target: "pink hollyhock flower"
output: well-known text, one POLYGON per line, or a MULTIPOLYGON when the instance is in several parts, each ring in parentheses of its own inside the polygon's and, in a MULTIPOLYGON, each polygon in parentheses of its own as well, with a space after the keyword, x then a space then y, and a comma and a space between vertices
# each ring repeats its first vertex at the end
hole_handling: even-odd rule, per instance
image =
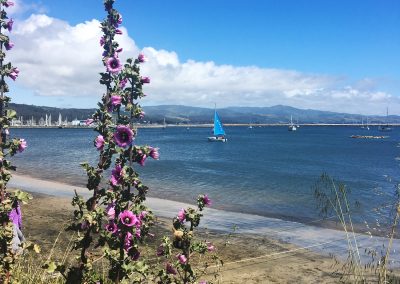
POLYGON ((22 228, 22 212, 19 204, 18 203, 17 207, 12 208, 11 212, 9 214, 9 220, 15 225, 19 227, 17 228, 22 228))
POLYGON ((140 53, 138 56, 138 61, 141 63, 147 62, 148 59, 147 58, 143 53, 140 53))
POLYGON ((117 74, 117 73, 121 72, 122 68, 122 65, 119 59, 120 58, 115 57, 111 57, 106 60, 106 65, 107 71, 113 74, 117 74))
POLYGON ((89 226, 88 220, 87 222, 86 220, 82 222, 81 227, 82 230, 85 230, 90 227, 89 226))
POLYGON ((99 151, 103 150, 105 143, 104 137, 102 135, 98 135, 96 138, 95 143, 95 148, 96 146, 97 150, 101 150, 99 151))
POLYGON ((124 33, 119 29, 116 29, 115 32, 116 34, 121 35, 124 33))
POLYGON ((207 250, 210 252, 215 251, 215 246, 211 243, 207 242, 207 250))
POLYGON ((121 165, 117 164, 113 170, 112 169, 112 173, 110 181, 113 186, 115 186, 121 183, 122 181, 122 169, 121 165))
POLYGON ((85 121, 85 125, 87 125, 87 126, 92 124, 94 121, 93 119, 88 119, 85 121))
POLYGON ((99 41, 101 47, 102 46, 105 44, 105 40, 104 36, 102 36, 99 41))
POLYGON ((14 3, 11 1, 7 1, 4 3, 3 4, 5 7, 9 7, 14 6, 14 3))
POLYGON ((177 275, 175 274, 177 274, 177 270, 169 263, 166 263, 166 270, 167 274, 177 275))
POLYGON ((7 23, 6 25, 9 32, 13 31, 12 30, 13 24, 14 23, 13 19, 10 19, 7 23))
POLYGON ((4 45, 6 49, 7 50, 11 50, 13 48, 15 44, 13 42, 9 41, 10 42, 6 42, 4 45))
POLYGON ((25 139, 20 139, 19 142, 18 150, 17 151, 21 153, 22 152, 27 148, 27 141, 26 143, 25 139))
POLYGON ((119 82, 119 86, 121 89, 125 88, 126 84, 127 84, 128 80, 129 79, 125 78, 123 79, 119 82))
POLYGON ((186 217, 185 214, 185 210, 183 208, 178 212, 178 216, 177 216, 179 221, 182 223, 184 222, 186 217))
POLYGON ((107 223, 105 227, 106 231, 107 231, 114 234, 116 233, 118 229, 116 224, 115 223, 111 221, 110 223, 109 221, 108 225, 107 223))
POLYGON ((159 158, 159 154, 158 149, 160 148, 156 148, 150 147, 150 154, 149 152, 150 157, 152 157, 154 159, 158 160, 159 158))
POLYGON ((140 228, 136 228, 135 235, 137 239, 138 237, 138 240, 141 236, 141 229, 140 228))
POLYGON ((115 51, 118 57, 118 53, 121 53, 123 50, 123 48, 119 47, 121 48, 116 49, 115 51))
POLYGON ((123 21, 122 15, 120 13, 118 16, 117 24, 121 25, 123 21))
POLYGON ((182 254, 178 254, 180 255, 177 255, 178 261, 182 264, 186 264, 187 260, 186 256, 182 254))
POLYGON ((17 67, 13 67, 15 68, 12 68, 10 73, 9 76, 10 78, 11 76, 11 79, 15 81, 18 76, 19 72, 18 68, 17 67))
POLYGON ((139 220, 143 220, 148 214, 148 212, 146 211, 142 211, 139 215, 139 220))
POLYGON ((212 203, 211 199, 206 195, 204 195, 203 200, 203 201, 206 206, 210 206, 212 203))
POLYGON ((129 232, 128 231, 125 237, 124 244, 124 249, 127 251, 129 251, 133 246, 134 245, 133 240, 133 235, 129 232))
POLYGON ((132 144, 134 134, 132 130, 127 126, 122 125, 118 125, 120 126, 117 126, 116 131, 114 134, 114 140, 119 147, 123 147, 124 148, 132 144))
POLYGON ((146 158, 147 160, 147 155, 146 154, 142 154, 142 155, 138 163, 142 166, 146 165, 145 164, 146 158))
POLYGON ((114 95, 112 96, 111 97, 111 102, 113 106, 116 106, 121 105, 122 99, 122 98, 123 97, 114 95))
POLYGON ((137 217, 132 211, 126 210, 122 212, 121 212, 119 216, 119 218, 124 225, 128 227, 131 227, 135 225, 138 221, 137 217))
POLYGON ((134 261, 138 260, 140 256, 140 252, 136 249, 135 248, 130 250, 129 250, 128 254, 131 258, 134 261))
POLYGON ((145 117, 145 112, 143 111, 141 111, 139 115, 139 118, 142 119, 145 117))
POLYGON ((146 76, 145 77, 141 77, 141 83, 144 84, 150 83, 150 78, 146 76))
POLYGON ((109 220, 111 220, 115 219, 115 205, 114 203, 110 203, 107 207, 106 209, 106 213, 109 220))

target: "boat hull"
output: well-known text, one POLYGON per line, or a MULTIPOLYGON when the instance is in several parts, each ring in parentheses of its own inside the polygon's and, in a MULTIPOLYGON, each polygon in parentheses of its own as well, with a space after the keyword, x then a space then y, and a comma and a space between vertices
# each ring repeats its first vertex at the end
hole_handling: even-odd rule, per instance
POLYGON ((227 138, 223 137, 213 136, 212 137, 208 137, 208 141, 211 142, 227 142, 227 138))

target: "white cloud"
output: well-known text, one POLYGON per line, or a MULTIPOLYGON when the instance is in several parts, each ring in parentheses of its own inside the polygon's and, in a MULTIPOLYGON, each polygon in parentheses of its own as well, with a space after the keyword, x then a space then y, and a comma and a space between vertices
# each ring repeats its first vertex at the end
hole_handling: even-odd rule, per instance
MULTIPOLYGON (((284 104, 304 108, 313 108, 346 112, 379 113, 384 110, 389 102, 400 108, 399 98, 378 90, 373 90, 371 80, 366 79, 353 86, 343 86, 347 82, 342 78, 324 75, 303 73, 298 71, 247 66, 238 67, 229 65, 218 65, 213 62, 200 62, 193 60, 181 62, 175 52, 146 47, 142 50, 150 60, 143 66, 142 73, 151 77, 151 84, 145 87, 149 95, 144 102, 148 104, 176 104, 212 107, 215 101, 219 107, 230 106, 268 106, 278 104, 284 104)), ((99 98, 105 89, 99 84, 99 74, 103 69, 101 58, 102 48, 98 45, 101 34, 99 20, 92 20, 73 26, 64 21, 41 14, 36 14, 23 21, 16 24, 12 37, 16 45, 9 55, 13 63, 20 68, 21 73, 17 83, 41 96, 73 97, 75 107, 79 105, 79 96, 93 96, 93 103, 99 98)), ((140 50, 129 36, 127 30, 123 28, 124 34, 118 39, 124 50, 124 56, 135 57, 140 50)))

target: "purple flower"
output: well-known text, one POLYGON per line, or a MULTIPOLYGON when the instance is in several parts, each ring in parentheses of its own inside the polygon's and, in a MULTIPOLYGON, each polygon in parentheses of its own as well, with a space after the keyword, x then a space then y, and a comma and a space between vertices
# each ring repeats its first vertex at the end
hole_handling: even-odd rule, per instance
POLYGON ((203 201, 206 206, 210 206, 212 203, 211 199, 206 195, 204 195, 203 200, 203 201))
POLYGON ((138 56, 138 61, 141 63, 143 63, 147 61, 148 60, 146 56, 142 53, 141 52, 138 56))
POLYGON ((116 57, 118 57, 118 53, 121 53, 123 50, 123 48, 119 47, 121 48, 119 48, 115 50, 116 54, 116 57))
POLYGON ((119 184, 121 184, 122 180, 122 169, 121 165, 117 164, 113 170, 112 171, 112 175, 110 181, 113 186, 115 186, 119 184))
POLYGON ((138 221, 137 217, 132 211, 126 210, 122 212, 121 212, 119 216, 119 218, 124 225, 128 227, 131 227, 135 225, 138 221))
POLYGON ((158 149, 160 148, 156 148, 150 147, 150 154, 149 152, 150 157, 152 157, 154 159, 158 160, 159 158, 159 154, 158 149))
POLYGON ((178 213, 178 220, 182 223, 184 222, 186 217, 185 214, 185 210, 182 208, 178 213))
POLYGON ((133 248, 129 250, 128 254, 131 258, 134 261, 138 260, 140 256, 140 252, 135 248, 133 248))
POLYGON ((113 106, 116 106, 121 105, 122 99, 122 98, 123 97, 119 96, 113 95, 115 96, 111 96, 111 102, 113 106))
POLYGON ((107 206, 106 210, 107 216, 109 220, 113 220, 115 217, 115 204, 113 203, 111 203, 107 206))
POLYGON ((11 79, 15 81, 18 76, 19 72, 18 68, 17 67, 13 67, 11 70, 10 74, 9 72, 9 77, 11 77, 11 79))
POLYGON ((122 15, 120 13, 118 16, 117 24, 121 25, 123 21, 122 15))
POLYGON ((6 7, 14 6, 14 3, 11 1, 6 1, 6 2, 2 4, 6 7))
POLYGON ((118 125, 120 126, 117 126, 116 131, 114 134, 114 139, 117 145, 124 148, 132 144, 134 134, 132 130, 127 126, 122 125, 118 125))
POLYGON ((142 84, 149 83, 150 83, 150 78, 146 76, 147 77, 141 77, 141 82, 142 84))
POLYGON ((9 214, 9 219, 12 223, 20 228, 22 227, 22 213, 19 203, 16 207, 12 208, 12 209, 9 214))
POLYGON ((126 84, 127 84, 128 80, 129 79, 125 78, 123 79, 119 82, 119 86, 121 89, 125 88, 126 84))
POLYGON ((27 141, 26 143, 25 139, 19 139, 19 144, 18 149, 17 151, 21 153, 22 152, 27 148, 27 141))
POLYGON ((6 50, 10 50, 14 47, 14 43, 10 41, 8 43, 7 41, 4 45, 6 49, 6 50))
POLYGON ((96 146, 97 150, 101 150, 99 151, 103 150, 105 143, 104 137, 102 135, 98 135, 96 138, 95 143, 95 148, 96 146))
POLYGON ((116 224, 112 221, 108 223, 108 225, 107 223, 105 227, 106 231, 107 231, 114 234, 116 233, 118 229, 116 224))
POLYGON ((118 73, 122 70, 122 66, 120 61, 119 58, 115 57, 111 57, 106 60, 106 65, 107 71, 113 74, 117 74, 118 73))
POLYGON ((137 239, 138 237, 138 240, 141 236, 141 229, 140 228, 136 228, 135 235, 137 239))
POLYGON ((116 34, 121 35, 124 33, 119 29, 116 29, 115 32, 116 34))
POLYGON ((186 256, 182 254, 178 254, 180 255, 177 255, 178 261, 182 264, 186 264, 187 260, 186 256))
POLYGON ((7 23, 6 25, 9 32, 13 31, 12 30, 13 24, 14 23, 13 19, 10 19, 7 23))
POLYGON ((175 274, 177 274, 177 270, 169 263, 166 263, 166 270, 167 274, 177 275, 175 274))
POLYGON ((207 250, 210 252, 215 251, 215 246, 211 243, 207 242, 207 250))
POLYGON ((124 248, 127 252, 128 251, 132 248, 134 244, 133 241, 133 237, 131 233, 129 232, 128 231, 125 237, 124 244, 124 248))
POLYGON ((86 220, 82 222, 81 227, 82 230, 85 230, 89 228, 89 224, 87 220, 86 220))
POLYGON ((85 121, 85 125, 87 125, 87 126, 92 124, 94 121, 93 119, 88 119, 85 121))
POLYGON ((140 221, 144 219, 148 214, 148 212, 146 211, 142 211, 139 215, 139 219, 140 221))
POLYGON ((139 118, 142 119, 144 118, 145 114, 144 110, 143 112, 142 110, 139 115, 139 118))
POLYGON ((147 155, 146 154, 142 154, 142 156, 141 156, 139 161, 137 162, 142 166, 146 165, 145 164, 146 158, 147 160, 147 155))
POLYGON ((105 43, 105 39, 103 35, 100 39, 99 44, 100 42, 100 46, 103 46, 105 43))

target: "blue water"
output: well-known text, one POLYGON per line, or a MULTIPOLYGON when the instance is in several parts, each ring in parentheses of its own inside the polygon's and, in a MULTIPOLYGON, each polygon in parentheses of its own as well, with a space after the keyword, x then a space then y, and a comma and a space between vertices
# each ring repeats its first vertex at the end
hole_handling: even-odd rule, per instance
MULTIPOLYGON (((227 127, 226 131, 229 139, 227 143, 209 143, 206 138, 210 133, 210 128, 195 128, 139 129, 138 144, 145 144, 160 147, 160 161, 148 160, 145 167, 137 167, 145 183, 151 187, 150 195, 157 197, 186 202, 192 201, 199 193, 207 193, 214 201, 213 207, 233 211, 298 220, 308 220, 317 218, 312 186, 323 172, 345 183, 352 191, 352 200, 358 200, 366 209, 387 201, 396 183, 388 180, 387 176, 392 177, 395 181, 400 179, 399 162, 395 158, 400 156, 400 128, 384 135, 390 135, 389 139, 350 139, 349 135, 383 135, 375 129, 368 131, 353 127, 302 127, 296 132, 289 132, 286 127, 268 127, 248 129, 243 127, 227 127), (376 187, 389 195, 376 195, 376 187)), ((97 151, 92 145, 96 133, 90 129, 12 129, 12 136, 23 137, 29 142, 26 152, 15 157, 14 162, 18 167, 18 173, 83 186, 87 183, 85 174, 79 166, 79 162, 88 161, 94 164, 97 157, 97 151)), ((367 211, 364 218, 373 218, 367 211)))

